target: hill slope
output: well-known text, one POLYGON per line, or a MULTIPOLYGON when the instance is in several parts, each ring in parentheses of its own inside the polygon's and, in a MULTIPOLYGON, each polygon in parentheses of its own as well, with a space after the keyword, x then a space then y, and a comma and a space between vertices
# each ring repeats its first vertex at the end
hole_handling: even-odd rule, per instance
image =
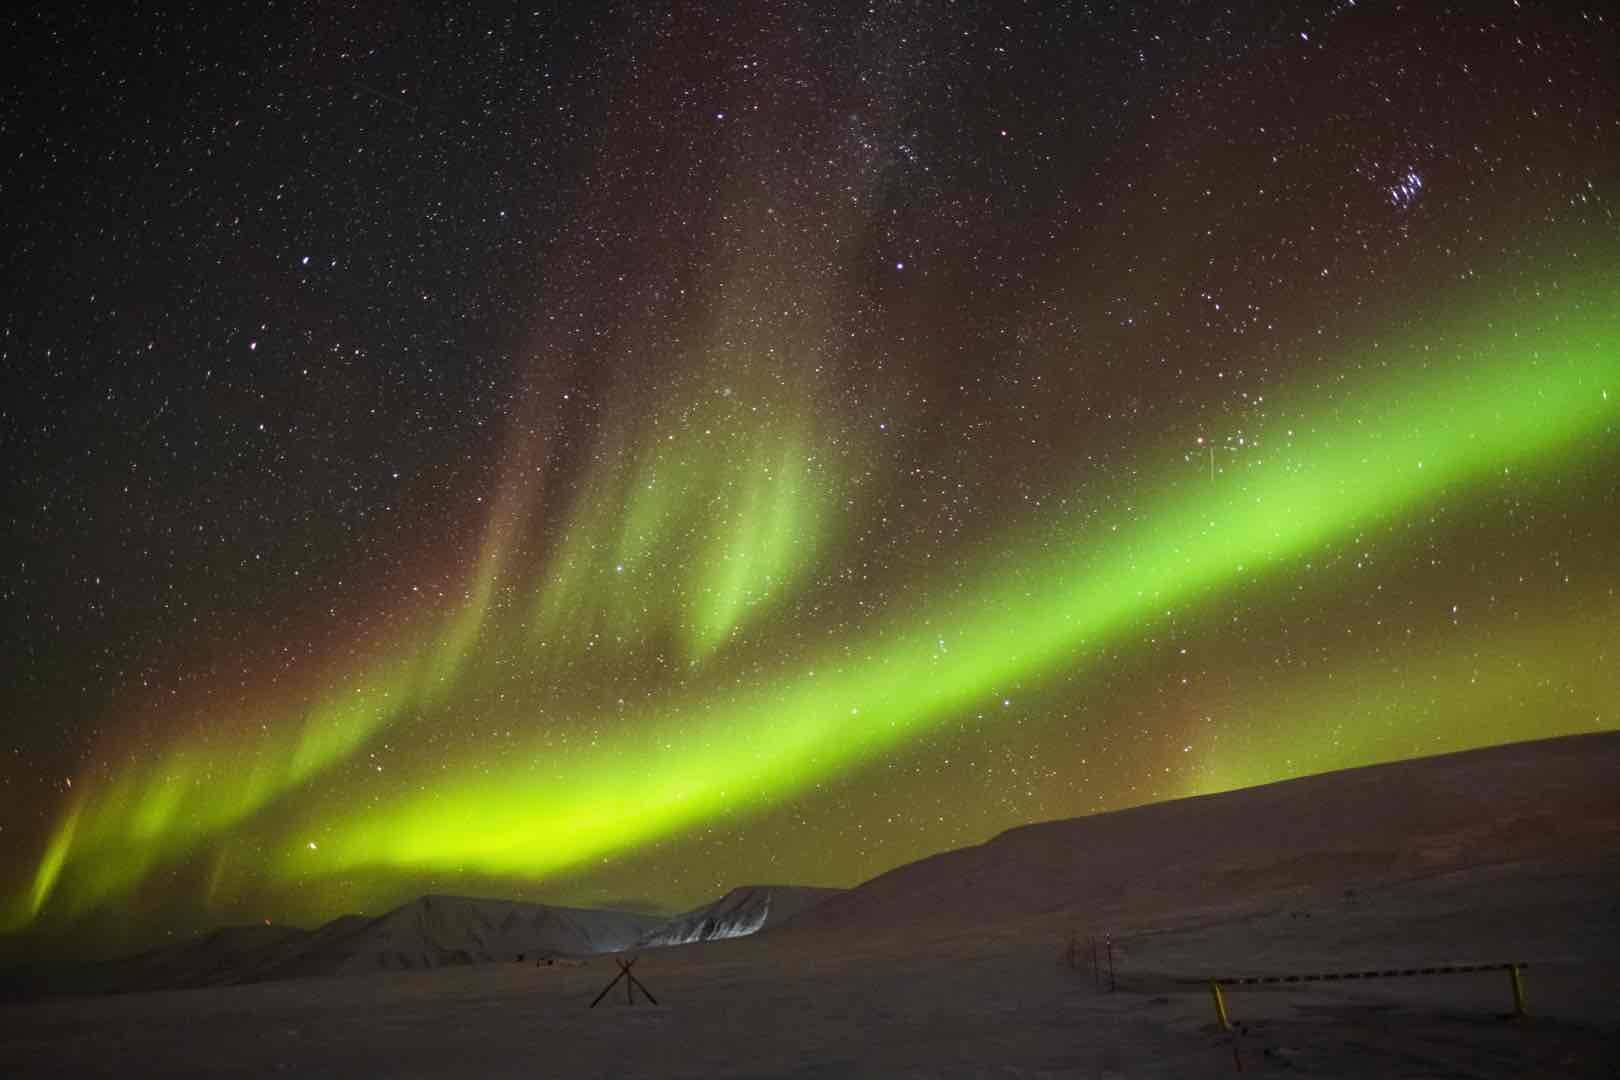
POLYGON ((979 846, 947 852, 897 868, 805 912, 778 934, 884 934, 929 928, 938 933, 1057 917, 1104 918, 1115 927, 1162 912, 1216 908, 1274 893, 1336 890, 1477 866, 1620 844, 1620 732, 1517 744, 1324 774, 1259 787, 1012 829, 979 846))

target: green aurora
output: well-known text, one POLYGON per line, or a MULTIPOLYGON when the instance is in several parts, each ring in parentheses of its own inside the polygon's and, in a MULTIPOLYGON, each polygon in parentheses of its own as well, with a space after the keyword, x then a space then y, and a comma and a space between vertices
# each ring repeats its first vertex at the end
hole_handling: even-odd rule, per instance
MULTIPOLYGON (((777 620, 835 546, 838 470, 818 453, 817 390, 754 386, 741 392, 770 398, 738 456, 703 443, 705 394, 668 404, 611 458, 626 464, 588 479, 538 574, 519 555, 524 528, 541 512, 536 449, 520 436, 459 601, 362 650, 320 688, 256 695, 229 717, 201 718, 161 752, 110 758, 101 773, 81 777, 26 888, 9 899, 5 923, 12 930, 80 916, 124 901, 152 875, 188 859, 212 864, 212 888, 239 896, 260 880, 303 887, 408 873, 546 880, 730 816, 759 812, 888 754, 1015 684, 1070 677, 1176 612, 1217 612, 1238 591, 1262 585, 1327 546, 1396 527, 1432 504, 1486 488, 1507 474, 1551 476, 1612 463, 1620 415, 1620 266, 1606 266, 1546 294, 1480 309, 1459 324, 1364 348, 1271 393, 1273 421, 1245 433, 1245 454, 1209 458, 1195 445, 1145 450, 1128 514, 1037 513, 1008 530, 972 573, 936 582, 843 636, 770 645, 777 620), (612 706, 584 694, 571 727, 593 737, 517 736, 497 755, 452 746, 417 782, 373 788, 362 797, 325 781, 386 741, 394 725, 453 715, 472 694, 496 726, 517 727, 536 697, 583 668, 610 671, 631 654, 669 657, 682 678, 612 706), (655 547, 690 569, 657 582, 625 585, 655 547), (496 599, 507 585, 533 602, 503 607, 496 599), (504 670, 509 699, 485 684, 504 670)), ((1415 661, 1410 684, 1376 686, 1351 669, 1249 699, 1256 715, 1290 715, 1325 731, 1370 698, 1410 703, 1416 686, 1498 720, 1475 730, 1441 722, 1427 745, 1434 751, 1590 728, 1580 708, 1550 719, 1522 703, 1523 681, 1493 662, 1489 678, 1458 695, 1465 655, 1441 652, 1415 661)), ((1212 756, 1185 794, 1217 790, 1390 756, 1365 738, 1324 754, 1212 756)), ((1611 603, 1589 622, 1523 641, 1533 659, 1603 654, 1614 626, 1611 603)))

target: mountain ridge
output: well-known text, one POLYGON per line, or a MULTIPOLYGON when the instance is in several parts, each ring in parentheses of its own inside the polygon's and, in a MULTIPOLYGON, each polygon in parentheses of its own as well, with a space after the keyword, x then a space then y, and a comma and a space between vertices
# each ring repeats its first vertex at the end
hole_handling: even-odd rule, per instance
POLYGON ((1598 845, 1620 845, 1620 731, 1515 743, 1318 774, 1248 788, 1145 805, 1102 814, 1026 824, 1004 831, 982 844, 942 852, 899 866, 807 911, 775 934, 883 934, 929 925, 944 934, 1040 919, 1080 917, 1120 924, 1160 912, 1304 890, 1336 890, 1598 845))

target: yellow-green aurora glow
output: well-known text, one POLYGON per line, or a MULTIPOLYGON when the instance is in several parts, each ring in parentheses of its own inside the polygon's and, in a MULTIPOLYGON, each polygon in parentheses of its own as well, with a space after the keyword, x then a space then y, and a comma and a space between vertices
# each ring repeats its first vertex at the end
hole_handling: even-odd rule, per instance
MULTIPOLYGON (((131 755, 77 786, 32 877, 7 906, 12 929, 118 902, 159 869, 192 859, 212 863, 210 888, 238 898, 265 880, 314 888, 345 881, 344 898, 365 900, 367 876, 549 880, 746 812, 763 812, 893 754, 925 733, 980 711, 1008 686, 1079 685, 1109 656, 1174 618, 1220 619, 1252 590, 1290 588, 1319 551, 1418 529, 1432 509, 1506 483, 1541 485, 1613 463, 1620 422, 1620 266, 1609 265, 1537 296, 1473 307, 1449 324, 1339 356, 1271 392, 1274 418, 1245 433, 1245 453, 1215 458, 1193 443, 1143 448, 1124 514, 1083 513, 1080 497, 1009 523, 961 572, 938 576, 844 634, 785 634, 773 612, 809 596, 844 495, 816 419, 819 388, 738 383, 712 372, 704 393, 659 405, 560 512, 566 526, 538 567, 514 556, 525 521, 542 514, 537 449, 521 438, 458 600, 365 654, 320 691, 243 701, 239 716, 208 718, 156 754, 131 755), (467 709, 503 737, 498 754, 448 741, 440 758, 411 766, 410 782, 366 788, 319 781, 379 753, 398 725, 455 724, 467 709), (625 681, 622 698, 571 690, 567 682, 651 655, 680 678, 625 681), (746 422, 743 455, 706 448, 703 433, 761 396, 775 399, 746 422), (685 572, 630 589, 651 548, 674 549, 685 572), (540 711, 558 719, 540 730, 527 720, 540 711)), ((1354 665, 1239 694, 1242 709, 1292 727, 1291 749, 1256 753, 1229 742, 1161 794, 1192 794, 1398 755, 1614 725, 1616 600, 1596 597, 1584 618, 1521 627, 1505 636, 1422 647, 1403 677, 1358 674, 1354 665), (1412 710, 1416 736, 1392 748, 1363 723, 1338 740, 1348 717, 1379 708, 1412 710), (1534 690, 1576 683, 1589 676, 1572 700, 1534 690)))

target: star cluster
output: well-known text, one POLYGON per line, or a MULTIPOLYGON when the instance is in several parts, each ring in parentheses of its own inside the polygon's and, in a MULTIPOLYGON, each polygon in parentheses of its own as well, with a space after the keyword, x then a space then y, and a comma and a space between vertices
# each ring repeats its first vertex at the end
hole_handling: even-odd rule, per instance
POLYGON ((438 890, 680 909, 747 880, 840 886, 1012 826, 1371 762, 1618 725, 1620 265, 1616 20, 1602 7, 1490 4, 1465 18, 1394 2, 1298 5, 652 4, 351 11, 304 3, 238 10, 34 8, 7 15, 3 366, 8 671, 0 780, 0 919, 9 933, 137 941, 224 921, 325 918, 438 890))

